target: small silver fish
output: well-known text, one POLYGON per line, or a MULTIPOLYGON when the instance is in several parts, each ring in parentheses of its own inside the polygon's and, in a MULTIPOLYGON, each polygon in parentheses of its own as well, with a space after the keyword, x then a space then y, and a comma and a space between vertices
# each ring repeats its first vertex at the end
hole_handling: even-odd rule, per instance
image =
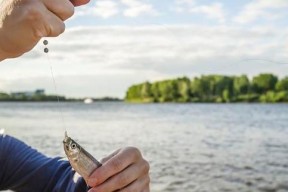
POLYGON ((67 132, 65 132, 65 137, 63 141, 64 146, 64 150, 69 161, 71 165, 77 173, 79 173, 85 180, 87 182, 89 177, 95 170, 96 169, 103 165, 99 162, 90 154, 76 142, 67 135, 67 132))

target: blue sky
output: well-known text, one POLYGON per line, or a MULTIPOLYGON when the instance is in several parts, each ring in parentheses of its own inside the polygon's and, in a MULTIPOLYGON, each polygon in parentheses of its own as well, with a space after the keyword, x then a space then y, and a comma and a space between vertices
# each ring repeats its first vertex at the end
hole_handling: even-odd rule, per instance
POLYGON ((287 24, 287 19, 285 19, 287 8, 287 3, 283 0, 270 1, 264 0, 249 1, 247 0, 237 1, 225 0, 227 1, 198 0, 160 0, 156 1, 148 0, 128 0, 124 1, 108 0, 100 0, 98 1, 93 1, 87 6, 78 8, 77 19, 71 20, 68 22, 68 26, 76 26, 80 24, 87 25, 128 25, 163 24, 169 25, 172 24, 183 24, 216 25, 223 24, 231 26, 236 25, 244 27, 262 24, 284 25, 287 24), (80 11, 82 16, 78 16, 80 11), (82 12, 87 12, 84 15, 82 12), (93 15, 96 16, 93 20, 93 15))
POLYGON ((288 75, 288 19, 288 0, 217 1, 207 0, 109 0, 92 0, 89 5, 77 8, 74 16, 66 22, 66 32, 57 38, 49 38, 49 59, 43 52, 44 47, 41 42, 30 52, 17 59, 4 60, 0 66, 0 89, 7 92, 19 90, 33 90, 37 88, 44 88, 49 93, 55 93, 50 72, 50 64, 52 65, 59 93, 67 96, 80 97, 89 96, 93 97, 112 96, 123 97, 128 87, 133 84, 145 81, 154 81, 182 76, 194 77, 204 74, 222 74, 235 75, 246 74, 250 76, 265 72, 275 73, 281 77, 288 75))

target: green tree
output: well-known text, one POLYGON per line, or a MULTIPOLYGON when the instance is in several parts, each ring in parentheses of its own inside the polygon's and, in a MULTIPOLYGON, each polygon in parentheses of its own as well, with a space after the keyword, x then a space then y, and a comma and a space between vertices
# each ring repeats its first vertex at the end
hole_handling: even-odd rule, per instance
MULTIPOLYGON (((187 77, 177 78, 179 79, 166 80, 153 83, 146 82, 141 84, 131 86, 126 93, 126 101, 147 102, 220 102, 288 102, 288 77, 278 81, 278 78, 272 74, 261 74, 254 77, 251 83, 246 75, 238 76, 209 75, 205 75, 200 77, 196 77, 190 81, 187 77)), ((38 100, 43 98, 38 97, 33 100, 38 100)), ((20 98, 24 100, 28 98, 20 98)))
POLYGON ((250 82, 247 76, 245 75, 241 75, 243 76, 235 77, 233 82, 234 92, 235 95, 243 95, 248 94, 250 87, 250 82))
POLYGON ((231 93, 228 89, 225 89, 222 94, 223 101, 226 102, 230 102, 231 100, 231 96, 232 98, 231 93))
POLYGON ((279 91, 288 91, 288 77, 285 77, 285 78, 277 82, 276 86, 276 90, 279 91))
POLYGON ((178 91, 177 96, 177 100, 181 102, 188 102, 190 98, 190 80, 186 77, 181 78, 177 79, 177 89, 178 91))
POLYGON ((159 82, 155 82, 157 83, 153 83, 151 86, 151 94, 153 98, 154 102, 158 102, 161 96, 161 94, 159 88, 159 82))
POLYGON ((278 81, 278 79, 275 75, 271 74, 261 74, 253 78, 252 83, 253 89, 255 93, 261 94, 266 93, 266 92, 275 90, 275 87, 278 81))
POLYGON ((170 102, 175 101, 175 99, 177 96, 177 91, 178 93, 177 86, 177 81, 175 80, 167 80, 159 83, 159 89, 161 97, 160 96, 160 101, 163 102, 170 102))
POLYGON ((126 99, 129 100, 140 99, 141 97, 141 92, 140 88, 141 90, 141 85, 135 85, 131 86, 128 90, 126 94, 126 99))
POLYGON ((207 99, 210 94, 210 83, 208 79, 203 76, 199 78, 197 78, 197 77, 193 79, 190 85, 190 90, 191 94, 194 98, 195 99, 199 98, 199 99, 203 100, 207 100, 207 99))
POLYGON ((150 98, 152 96, 151 89, 151 84, 148 82, 146 82, 142 84, 141 87, 141 91, 140 95, 141 93, 141 98, 145 99, 146 98, 150 98))
POLYGON ((215 86, 214 90, 215 90, 214 96, 217 97, 218 95, 218 97, 222 95, 222 98, 223 96, 223 92, 225 92, 226 98, 223 98, 225 101, 228 101, 227 95, 228 96, 229 94, 229 102, 233 94, 233 78, 231 77, 226 76, 222 76, 216 75, 218 76, 214 76, 215 86))

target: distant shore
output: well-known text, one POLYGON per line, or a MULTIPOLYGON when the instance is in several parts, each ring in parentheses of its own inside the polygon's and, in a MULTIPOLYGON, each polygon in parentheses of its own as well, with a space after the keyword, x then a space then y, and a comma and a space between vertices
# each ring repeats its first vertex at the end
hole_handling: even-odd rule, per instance
MULTIPOLYGON (((4 93, 0 93, 0 102, 55 102, 59 101, 64 102, 84 102, 85 99, 88 99, 86 98, 68 98, 64 96, 56 95, 37 94, 29 95, 20 94, 16 95, 4 93)), ((115 102, 124 101, 121 99, 112 97, 94 98, 89 97, 89 99, 93 102, 102 102, 107 101, 115 102)))
POLYGON ((250 79, 249 79, 247 75, 237 76, 215 75, 205 75, 191 79, 187 77, 183 77, 175 79, 171 79, 155 82, 146 82, 131 86, 126 93, 125 101, 133 103, 288 103, 288 76, 281 79, 272 74, 260 74, 250 79))

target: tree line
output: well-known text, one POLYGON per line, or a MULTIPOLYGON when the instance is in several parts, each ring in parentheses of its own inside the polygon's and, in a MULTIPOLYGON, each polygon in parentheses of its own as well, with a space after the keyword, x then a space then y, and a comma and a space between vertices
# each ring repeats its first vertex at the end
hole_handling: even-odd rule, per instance
MULTIPOLYGON (((20 94, 16 96, 12 94, 9 94, 4 92, 0 92, 0 102, 58 102, 58 100, 62 102, 84 102, 82 101, 86 98, 67 98, 64 96, 56 95, 36 94, 29 96, 28 96, 24 94, 20 94)), ((105 97, 101 98, 90 98, 95 102, 100 102, 104 101, 111 102, 117 102, 122 101, 121 99, 112 97, 105 97)))
POLYGON ((0 102, 3 101, 9 101, 7 102, 17 101, 21 102, 30 101, 42 102, 43 101, 54 101, 54 102, 58 101, 58 99, 62 101, 67 101, 67 100, 64 96, 50 95, 40 95, 36 94, 31 96, 26 96, 25 94, 14 96, 14 95, 3 92, 0 92, 0 102))
POLYGON ((169 80, 160 81, 152 83, 146 82, 136 85, 131 86, 128 90, 126 94, 125 100, 129 102, 214 102, 218 103, 241 102, 258 102, 269 103, 288 102, 288 77, 280 79, 275 74, 260 74, 250 79, 246 75, 236 76, 214 75, 205 75, 191 79, 185 77, 169 80))

